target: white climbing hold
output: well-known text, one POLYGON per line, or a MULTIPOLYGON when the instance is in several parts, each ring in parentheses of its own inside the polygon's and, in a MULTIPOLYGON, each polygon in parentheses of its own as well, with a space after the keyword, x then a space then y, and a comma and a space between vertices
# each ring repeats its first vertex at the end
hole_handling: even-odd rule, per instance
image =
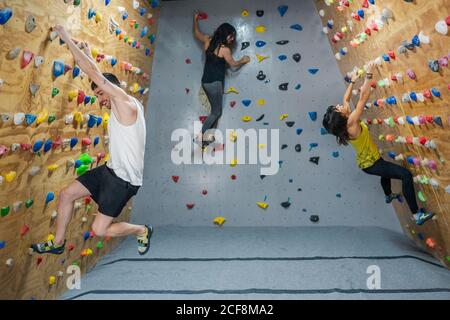
POLYGON ((319 15, 322 17, 324 17, 325 13, 326 12, 322 9, 320 10, 319 11, 319 15))
POLYGON ((72 124, 74 119, 74 118, 73 114, 68 114, 70 115, 66 115, 65 118, 65 122, 68 126, 68 124, 72 124))
POLYGON ((138 1, 137 0, 133 0, 133 7, 134 9, 138 9, 140 5, 138 1))
POLYGON ((12 267, 14 264, 14 260, 11 258, 10 258, 6 260, 6 264, 8 267, 12 267))
POLYGON ((41 168, 40 166, 33 166, 29 171, 29 175, 31 176, 35 176, 36 174, 40 172, 41 168))
POLYGON ((13 121, 14 125, 18 126, 18 125, 22 124, 25 118, 25 114, 23 113, 16 113, 14 116, 13 121))
POLYGON ((122 14, 123 13, 127 10, 123 7, 119 6, 117 8, 118 12, 122 14))
POLYGON ((56 210, 53 210, 51 215, 51 219, 53 220, 56 219, 58 214, 56 210))
POLYGON ((322 31, 324 34, 328 34, 329 32, 327 27, 323 27, 322 31))
POLYGON ((419 35, 418 36, 421 43, 428 44, 430 43, 430 39, 429 36, 426 36, 423 31, 420 31, 419 35))
POLYGON ((448 27, 445 21, 443 20, 439 20, 435 25, 435 30, 439 33, 443 35, 447 35, 448 31, 448 27))
POLYGON ((35 68, 38 68, 45 60, 46 59, 42 56, 36 56, 35 59, 35 68))
POLYGON ((450 185, 449 185, 445 188, 445 192, 450 194, 450 185))
POLYGON ((55 31, 51 31, 49 35, 49 40, 51 41, 55 40, 58 36, 58 33, 55 31))
POLYGON ((20 149, 20 144, 18 143, 13 143, 11 146, 11 151, 14 152, 20 149))
POLYGON ((21 209, 22 205, 23 202, 21 201, 17 201, 13 203, 13 210, 14 212, 18 212, 21 209))

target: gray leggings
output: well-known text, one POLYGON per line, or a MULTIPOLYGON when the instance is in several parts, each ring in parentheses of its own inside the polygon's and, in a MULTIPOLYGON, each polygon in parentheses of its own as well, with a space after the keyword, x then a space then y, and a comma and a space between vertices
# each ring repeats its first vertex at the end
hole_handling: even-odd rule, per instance
POLYGON ((223 107, 222 105, 223 99, 223 83, 220 81, 209 83, 202 83, 202 86, 210 103, 211 107, 211 112, 210 114, 203 124, 202 129, 202 134, 204 134, 207 130, 212 128, 216 128, 218 120, 221 116, 223 107))

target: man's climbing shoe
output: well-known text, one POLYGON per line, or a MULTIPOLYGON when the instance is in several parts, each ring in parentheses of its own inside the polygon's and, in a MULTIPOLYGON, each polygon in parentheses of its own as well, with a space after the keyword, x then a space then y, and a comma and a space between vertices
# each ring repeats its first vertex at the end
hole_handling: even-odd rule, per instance
POLYGON ((385 200, 387 204, 391 203, 394 199, 396 199, 400 202, 402 202, 402 198, 400 194, 394 193, 391 194, 387 196, 385 196, 385 200))
POLYGON ((150 247, 150 240, 152 236, 153 232, 153 228, 154 227, 145 225, 145 227, 146 231, 141 235, 139 235, 137 236, 138 248, 138 253, 141 255, 143 255, 147 253, 150 247))
POLYGON ((48 241, 31 245, 31 249, 32 248, 34 252, 41 254, 48 253, 52 254, 56 254, 58 255, 63 253, 65 249, 66 240, 62 245, 59 246, 55 244, 53 240, 48 240, 48 241))
POLYGON ((422 209, 420 209, 418 213, 415 216, 415 220, 417 225, 421 225, 425 223, 427 221, 431 219, 434 215, 434 213, 428 212, 426 212, 422 209))

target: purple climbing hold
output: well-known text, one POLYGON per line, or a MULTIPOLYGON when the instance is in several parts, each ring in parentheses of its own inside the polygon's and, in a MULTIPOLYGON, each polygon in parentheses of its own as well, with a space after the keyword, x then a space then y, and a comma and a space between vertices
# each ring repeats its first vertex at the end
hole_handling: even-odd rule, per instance
POLYGON ((288 6, 286 5, 282 5, 278 7, 278 11, 281 17, 283 17, 286 13, 288 9, 288 6))
POLYGON ((312 121, 316 121, 317 119, 317 112, 313 111, 315 112, 308 112, 308 114, 309 116, 312 121))

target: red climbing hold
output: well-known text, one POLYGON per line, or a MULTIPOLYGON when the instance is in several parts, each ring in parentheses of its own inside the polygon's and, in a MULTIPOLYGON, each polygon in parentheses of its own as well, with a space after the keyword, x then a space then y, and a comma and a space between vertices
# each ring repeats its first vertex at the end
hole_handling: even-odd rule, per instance
POLYGON ((42 257, 37 257, 37 265, 40 265, 42 263, 43 259, 42 257))
POLYGON ((206 121, 207 117, 208 116, 199 116, 199 121, 203 123, 206 121))
POLYGON ((85 93, 81 90, 78 91, 77 100, 77 105, 79 105, 84 102, 85 97, 86 97, 85 93))
POLYGON ((236 105, 236 101, 231 101, 230 103, 230 107, 234 108, 236 105))
POLYGON ((72 70, 72 67, 66 64, 64 66, 64 73, 65 75, 68 71, 72 70))
POLYGON ((202 189, 202 194, 204 195, 208 195, 206 194, 208 193, 206 189, 204 189, 203 191, 202 189))
POLYGON ((426 241, 425 240, 427 246, 433 249, 436 245, 435 241, 431 238, 427 238, 426 241))
POLYGON ((390 51, 389 49, 388 54, 390 58, 395 60, 396 56, 395 57, 395 52, 391 50, 390 51))
POLYGON ((56 149, 60 146, 61 146, 63 141, 61 136, 58 136, 55 140, 54 142, 53 140, 52 149, 56 149))
POLYGON ((207 13, 203 12, 199 12, 197 16, 197 20, 206 20, 208 17, 207 13))
POLYGON ((24 50, 21 62, 21 69, 23 69, 30 63, 34 56, 34 53, 30 52, 32 51, 24 50))
POLYGON ((179 180, 179 176, 172 176, 172 179, 176 184, 179 180))
POLYGON ((377 86, 377 84, 375 80, 373 80, 370 82, 370 86, 375 89, 377 86))
POLYGON ((193 203, 189 203, 187 205, 186 203, 186 207, 189 209, 191 209, 196 205, 193 203))
POLYGON ((24 224, 21 229, 20 234, 22 236, 24 236, 29 230, 30 229, 28 225, 26 224, 24 224))
POLYGON ((21 143, 20 146, 23 151, 27 151, 31 149, 32 147, 32 145, 27 143, 21 143))
POLYGON ((425 145, 425 143, 429 140, 427 138, 422 136, 423 137, 419 137, 419 142, 421 145, 425 145))
POLYGON ((365 31, 366 34, 370 36, 371 36, 371 32, 370 28, 366 28, 365 31))
POLYGON ((92 202, 92 198, 89 196, 88 196, 84 198, 84 202, 86 206, 87 205, 91 203, 92 202))
POLYGON ((351 16, 352 18, 358 21, 360 21, 360 17, 357 13, 353 12, 352 11, 351 16))
POLYGON ((432 95, 431 91, 428 89, 426 90, 425 90, 423 94, 425 98, 431 99, 432 95))
POLYGON ((186 64, 191 64, 191 62, 192 64, 191 59, 187 58, 185 61, 186 64))
POLYGON ((231 174, 231 179, 234 180, 236 180, 237 177, 234 173, 232 176, 231 174))
POLYGON ((68 252, 69 251, 73 251, 75 247, 73 244, 68 244, 67 247, 68 252))
POLYGON ((369 7, 369 3, 368 0, 364 0, 362 4, 363 9, 364 8, 368 8, 369 7))
POLYGON ((86 146, 91 145, 91 139, 87 137, 85 138, 83 138, 82 141, 82 146, 86 146))

